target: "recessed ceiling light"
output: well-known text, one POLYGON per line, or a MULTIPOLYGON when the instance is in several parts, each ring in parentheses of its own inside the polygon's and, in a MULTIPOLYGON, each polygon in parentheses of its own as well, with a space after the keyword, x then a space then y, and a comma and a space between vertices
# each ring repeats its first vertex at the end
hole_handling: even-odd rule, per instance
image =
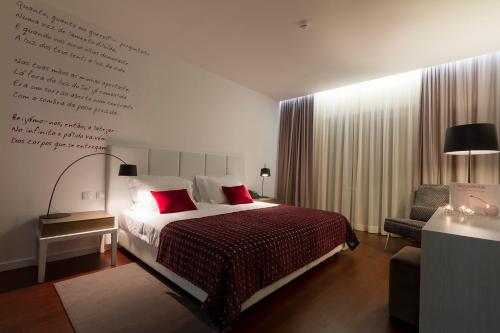
POLYGON ((311 24, 309 21, 304 19, 305 20, 301 20, 298 24, 298 28, 302 30, 308 30, 310 28, 311 24))

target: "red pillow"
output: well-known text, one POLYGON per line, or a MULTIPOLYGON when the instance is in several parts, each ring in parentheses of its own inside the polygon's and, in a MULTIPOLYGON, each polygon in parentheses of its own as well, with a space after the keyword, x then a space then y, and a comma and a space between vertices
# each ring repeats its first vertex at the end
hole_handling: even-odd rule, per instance
POLYGON ((178 189, 180 190, 157 191, 150 191, 156 201, 161 214, 179 212, 193 210, 197 210, 197 208, 191 199, 186 189, 178 189))
POLYGON ((236 205, 240 204, 253 203, 253 200, 249 193, 247 189, 244 185, 240 185, 238 186, 229 187, 223 186, 222 185, 222 189, 226 197, 231 205, 236 205))

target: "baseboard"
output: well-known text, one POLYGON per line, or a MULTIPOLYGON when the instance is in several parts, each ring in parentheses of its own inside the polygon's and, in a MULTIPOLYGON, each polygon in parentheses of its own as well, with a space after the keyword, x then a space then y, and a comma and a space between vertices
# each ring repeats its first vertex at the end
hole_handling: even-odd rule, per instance
POLYGON ((359 224, 354 223, 352 226, 354 230, 363 231, 370 233, 381 233, 381 231, 380 227, 376 226, 368 226, 368 227, 364 224, 359 224))
MULTIPOLYGON (((60 260, 89 254, 96 253, 100 251, 100 246, 95 246, 93 247, 66 251, 49 254, 47 258, 48 262, 60 260)), ((37 265, 37 257, 31 257, 29 258, 17 259, 12 261, 0 262, 0 272, 37 265)))

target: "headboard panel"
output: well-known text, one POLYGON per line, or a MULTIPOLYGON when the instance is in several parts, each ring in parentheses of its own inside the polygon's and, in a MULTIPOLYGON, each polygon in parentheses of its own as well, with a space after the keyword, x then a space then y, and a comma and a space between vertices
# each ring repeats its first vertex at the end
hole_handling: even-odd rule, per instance
POLYGON ((180 153, 178 152, 159 149, 149 149, 149 159, 148 163, 149 171, 149 175, 163 175, 165 174, 170 175, 180 175, 180 153))
POLYGON ((182 152, 180 154, 180 172, 178 176, 188 179, 193 180, 196 175, 205 174, 205 154, 182 152))
MULTIPOLYGON (((133 147, 113 145, 107 146, 107 152, 120 157, 128 163, 137 165, 138 175, 154 175, 177 176, 191 180, 197 175, 219 176, 230 175, 234 175, 243 181, 244 179, 244 159, 243 155, 223 155, 200 153, 174 151, 166 149, 143 147, 133 147)), ((132 202, 128 190, 126 178, 118 176, 118 170, 121 162, 114 158, 108 157, 106 160, 106 211, 116 216, 121 211, 131 206, 132 202)))
POLYGON ((227 169, 228 171, 227 164, 227 156, 217 155, 208 155, 207 153, 206 158, 206 166, 205 164, 206 171, 206 175, 211 176, 223 176, 227 174, 227 169))

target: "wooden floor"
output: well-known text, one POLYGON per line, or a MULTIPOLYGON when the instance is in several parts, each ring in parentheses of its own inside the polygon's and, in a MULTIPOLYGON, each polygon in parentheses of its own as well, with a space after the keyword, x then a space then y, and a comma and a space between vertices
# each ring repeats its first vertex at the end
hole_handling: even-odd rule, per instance
MULTIPOLYGON (((345 251, 323 263, 282 288, 242 313, 230 332, 337 332, 348 333, 361 332, 365 333, 376 332, 417 332, 417 328, 389 318, 387 305, 389 257, 405 245, 415 245, 406 240, 392 238, 388 250, 383 250, 385 237, 360 232, 356 232, 362 244, 354 251, 345 251)), ((47 267, 47 283, 35 284, 36 266, 0 273, 0 332, 74 332, 53 285, 54 282, 109 268, 109 252, 102 254, 95 254, 49 263, 47 267)), ((117 265, 122 265, 138 260, 124 250, 119 250, 117 265)))

